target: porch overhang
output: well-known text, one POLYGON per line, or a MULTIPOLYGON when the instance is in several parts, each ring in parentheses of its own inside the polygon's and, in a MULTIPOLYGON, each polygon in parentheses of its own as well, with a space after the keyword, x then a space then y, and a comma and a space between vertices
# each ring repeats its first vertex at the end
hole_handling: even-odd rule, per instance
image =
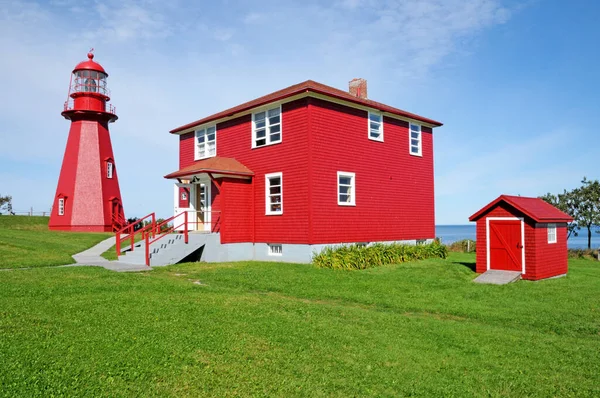
POLYGON ((194 176, 200 174, 207 174, 213 178, 229 177, 238 178, 250 179, 254 176, 254 172, 238 161, 234 158, 218 157, 213 157, 197 161, 191 165, 171 173, 164 176, 167 179, 177 179, 188 178, 190 179, 194 176))

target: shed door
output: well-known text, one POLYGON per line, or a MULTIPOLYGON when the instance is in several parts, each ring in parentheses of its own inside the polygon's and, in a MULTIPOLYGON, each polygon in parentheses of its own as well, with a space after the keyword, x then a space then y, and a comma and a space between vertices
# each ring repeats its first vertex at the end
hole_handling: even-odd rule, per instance
POLYGON ((522 271, 522 251, 523 247, 521 233, 521 220, 490 220, 489 226, 490 226, 489 236, 490 242, 490 269, 499 270, 522 271))

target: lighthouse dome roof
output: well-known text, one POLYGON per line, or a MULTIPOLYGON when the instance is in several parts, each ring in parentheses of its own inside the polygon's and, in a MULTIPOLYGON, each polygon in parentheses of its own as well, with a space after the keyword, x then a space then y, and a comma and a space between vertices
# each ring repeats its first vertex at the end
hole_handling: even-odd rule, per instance
POLYGON ((108 77, 108 75, 103 67, 98 63, 94 61, 93 62, 94 55, 91 51, 87 54, 88 60, 80 62, 81 63, 77 64, 73 71, 74 72, 81 70, 90 70, 105 73, 108 77))

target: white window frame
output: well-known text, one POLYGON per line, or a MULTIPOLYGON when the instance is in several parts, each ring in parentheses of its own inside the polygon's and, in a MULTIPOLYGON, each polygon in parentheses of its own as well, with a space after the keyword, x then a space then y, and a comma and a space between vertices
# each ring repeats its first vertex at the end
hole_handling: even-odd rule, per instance
POLYGON ((205 158, 215 157, 217 153, 217 129, 216 125, 209 125, 195 131, 194 138, 195 147, 194 150, 194 159, 196 160, 207 159, 205 158), (201 154, 199 140, 200 136, 204 136, 204 150, 201 154), (214 140, 208 140, 209 133, 209 129, 211 129, 214 128, 214 140), (214 154, 211 155, 209 152, 209 143, 214 142, 214 154))
POLYGON ((260 109, 252 113, 252 149, 256 148, 260 148, 271 145, 277 144, 282 142, 282 134, 283 130, 282 121, 282 108, 280 104, 278 106, 260 109), (257 138, 256 135, 256 115, 265 112, 265 145, 256 145, 257 138), (271 125, 269 121, 268 112, 273 110, 278 108, 279 114, 279 123, 271 125), (279 140, 275 141, 271 141, 271 128, 277 125, 279 126, 279 140))
POLYGON ((410 122, 408 132, 409 132, 408 136, 409 144, 409 153, 414 156, 422 156, 422 126, 419 124, 410 122), (413 139, 412 134, 413 132, 412 127, 414 126, 418 127, 418 143, 417 152, 413 152, 413 145, 412 141, 413 139))
POLYGON ((368 114, 368 138, 371 140, 382 142, 384 141, 384 129, 383 116, 381 113, 377 112, 373 112, 369 111, 368 114), (379 122, 373 121, 380 124, 379 125, 377 132, 378 130, 379 135, 376 137, 372 135, 373 129, 372 131, 371 125, 372 119, 371 121, 371 116, 378 116, 379 118, 379 122))
POLYGON ((356 184, 355 173, 338 171, 337 174, 337 193, 336 191, 338 205, 343 206, 356 206, 356 184), (351 202, 340 202, 340 177, 345 177, 351 179, 350 190, 350 196, 351 202))
POLYGON ((268 255, 271 256, 282 256, 283 252, 283 248, 282 244, 268 244, 268 255))
POLYGON ((111 179, 113 178, 114 170, 114 165, 112 161, 108 161, 106 164, 106 170, 107 174, 106 175, 107 179, 111 179))
POLYGON ((551 244, 557 243, 557 228, 556 223, 548 223, 547 226, 547 231, 548 243, 551 244))
MULTIPOLYGON (((278 172, 276 173, 265 174, 265 207, 266 215, 283 215, 283 183, 282 172, 278 172), (271 196, 270 191, 272 178, 280 178, 280 190, 279 194, 280 198, 280 202, 274 202, 280 205, 280 210, 271 210, 271 196)), ((273 194, 274 197, 278 194, 273 194)))
POLYGON ((64 216, 65 210, 65 199, 63 198, 59 198, 58 201, 58 215, 60 216, 64 216))

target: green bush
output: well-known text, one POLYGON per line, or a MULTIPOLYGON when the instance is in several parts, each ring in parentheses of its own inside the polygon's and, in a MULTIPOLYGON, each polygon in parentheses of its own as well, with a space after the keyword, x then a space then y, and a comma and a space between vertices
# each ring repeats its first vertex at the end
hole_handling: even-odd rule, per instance
POLYGON ((449 251, 454 252, 475 252, 476 250, 476 241, 468 239, 464 239, 452 243, 448 245, 447 246, 449 251))
POLYGON ((436 257, 441 258, 446 258, 448 253, 447 247, 436 242, 429 244, 417 245, 385 244, 377 243, 369 246, 353 244, 334 247, 328 246, 319 253, 314 255, 312 260, 315 265, 322 268, 327 268, 349 270, 366 269, 388 264, 394 264, 423 259, 436 257))
POLYGON ((581 259, 597 259, 598 257, 598 250, 588 249, 568 249, 568 257, 570 258, 581 259))

